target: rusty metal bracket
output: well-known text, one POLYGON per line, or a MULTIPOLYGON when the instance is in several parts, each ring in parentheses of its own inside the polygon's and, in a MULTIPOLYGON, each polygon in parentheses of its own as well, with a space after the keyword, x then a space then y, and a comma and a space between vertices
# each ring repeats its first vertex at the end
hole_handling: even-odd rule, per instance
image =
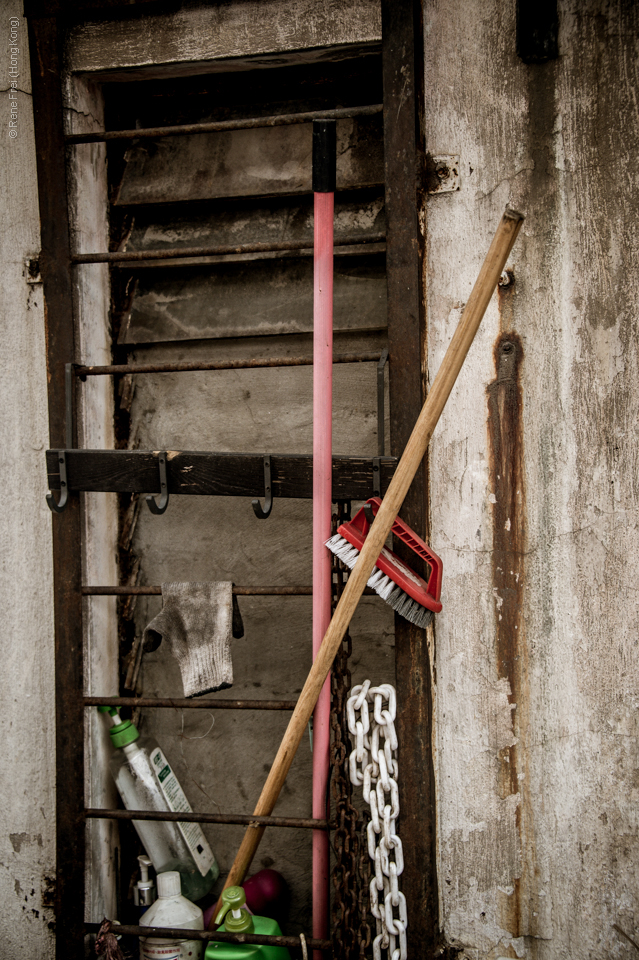
POLYGON ((145 499, 151 512, 155 515, 160 515, 164 513, 168 507, 169 497, 166 466, 167 460, 167 453, 164 451, 159 454, 158 460, 159 462, 160 486, 161 495, 157 503, 153 496, 149 495, 145 499))
MULTIPOLYGON (((65 437, 67 449, 73 449, 74 429, 74 363, 65 363, 65 437)), ((60 479, 60 486, 61 494, 60 499, 57 503, 51 491, 46 494, 46 502, 52 512, 61 514, 67 506, 69 492, 67 474, 66 449, 57 451, 57 455, 60 479)))
POLYGON ((48 492, 46 495, 46 502, 52 512, 57 513, 62 513, 68 503, 68 488, 66 466, 66 450, 57 451, 60 477, 60 482, 61 494, 60 499, 57 503, 52 493, 48 492))
POLYGON ((373 496, 381 498, 381 457, 374 457, 372 462, 373 464, 373 496))
POLYGON ((378 456, 383 458, 385 442, 384 436, 385 432, 385 367, 388 360, 388 347, 383 350, 377 365, 377 428, 378 450, 378 456))
POLYGON ((460 190, 460 159, 459 155, 427 155, 426 159, 425 180, 425 186, 428 194, 438 194, 460 190))
POLYGON ((516 381, 516 376, 518 356, 515 342, 508 339, 503 339, 498 348, 497 371, 496 382, 511 381, 516 381))
POLYGON ((264 456, 264 475, 265 497, 264 507, 263 509, 258 499, 253 499, 252 502, 253 511, 258 519, 264 519, 268 518, 272 510, 273 503, 271 479, 271 458, 268 454, 264 456))

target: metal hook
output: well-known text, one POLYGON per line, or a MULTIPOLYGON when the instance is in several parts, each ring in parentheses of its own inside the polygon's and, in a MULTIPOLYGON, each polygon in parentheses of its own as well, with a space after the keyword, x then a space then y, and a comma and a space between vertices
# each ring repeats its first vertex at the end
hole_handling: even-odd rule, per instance
POLYGON ((61 495, 58 503, 51 492, 47 493, 46 498, 47 503, 51 511, 57 513, 62 513, 68 503, 68 488, 66 466, 66 450, 58 451, 58 455, 61 495))
POLYGON ((169 500, 166 465, 167 459, 167 453, 162 451, 159 455, 160 492, 160 500, 156 502, 155 498, 149 494, 146 498, 147 504, 151 512, 156 515, 161 515, 166 511, 169 500))
POLYGON ((273 504, 271 481, 271 459, 270 455, 264 455, 264 477, 265 495, 264 508, 262 508, 259 499, 252 499, 252 506, 255 514, 258 519, 264 519, 268 518, 271 512, 273 504))

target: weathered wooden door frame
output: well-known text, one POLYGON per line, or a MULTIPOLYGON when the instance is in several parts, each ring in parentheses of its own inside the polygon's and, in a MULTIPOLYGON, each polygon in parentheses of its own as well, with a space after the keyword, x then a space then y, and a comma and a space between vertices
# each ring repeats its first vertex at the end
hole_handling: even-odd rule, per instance
MULTIPOLYGON (((387 271, 391 455, 401 456, 425 399, 426 345, 424 255, 425 202, 423 189, 424 159, 424 73, 422 0, 382 0, 382 30, 387 271)), ((408 909, 408 953, 414 957, 434 957, 438 936, 438 899, 436 861, 435 775, 432 748, 432 679, 427 633, 395 615, 395 645, 401 805, 400 830, 403 839, 405 866, 402 882, 408 909)), ((428 485, 426 457, 404 503, 402 517, 421 534, 428 535, 428 485)), ((414 564, 414 555, 399 543, 394 548, 409 564, 414 564)))

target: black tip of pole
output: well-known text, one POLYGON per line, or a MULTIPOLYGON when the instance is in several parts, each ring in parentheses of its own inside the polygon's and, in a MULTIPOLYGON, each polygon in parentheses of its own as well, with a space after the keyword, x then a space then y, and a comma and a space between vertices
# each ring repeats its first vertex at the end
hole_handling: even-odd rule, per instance
POLYGON ((334 193, 336 188, 336 122, 332 120, 314 120, 313 125, 313 135, 312 184, 313 192, 324 193, 334 193))

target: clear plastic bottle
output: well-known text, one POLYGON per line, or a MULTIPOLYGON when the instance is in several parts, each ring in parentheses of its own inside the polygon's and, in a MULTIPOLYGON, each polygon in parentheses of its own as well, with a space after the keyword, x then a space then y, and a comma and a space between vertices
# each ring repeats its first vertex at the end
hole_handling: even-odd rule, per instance
MULTIPOLYGON (((204 930, 203 915, 201 909, 180 894, 180 876, 178 872, 169 871, 157 876, 158 899, 149 907, 144 916, 143 924, 149 926, 204 930)), ((165 938, 150 937, 140 939, 140 960, 201 960, 203 941, 165 939, 165 938)))
MULTIPOLYGON (((122 721, 115 707, 99 707, 101 711, 110 713, 113 725, 109 733, 115 750, 110 762, 110 769, 126 809, 191 812, 191 808, 177 779, 160 747, 151 737, 142 737, 131 721, 122 721)), ((158 821, 140 821, 132 820, 133 824, 158 875, 167 871, 178 871, 181 878, 182 894, 190 900, 199 900, 209 892, 219 874, 219 866, 199 824, 158 821)))

